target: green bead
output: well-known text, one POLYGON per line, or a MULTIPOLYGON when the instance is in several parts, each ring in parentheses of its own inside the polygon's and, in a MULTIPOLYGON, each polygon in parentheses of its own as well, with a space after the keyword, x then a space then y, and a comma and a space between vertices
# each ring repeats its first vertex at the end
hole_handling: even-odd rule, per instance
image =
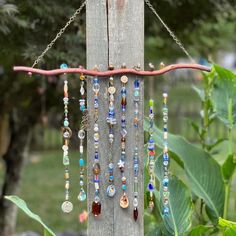
POLYGON ((69 165, 69 158, 70 157, 67 156, 63 157, 63 165, 69 165))
POLYGON ((169 195, 169 192, 163 192, 163 196, 166 197, 170 196, 169 195))
POLYGON ((152 107, 153 107, 154 103, 154 101, 155 100, 151 99, 149 101, 149 106, 152 107))

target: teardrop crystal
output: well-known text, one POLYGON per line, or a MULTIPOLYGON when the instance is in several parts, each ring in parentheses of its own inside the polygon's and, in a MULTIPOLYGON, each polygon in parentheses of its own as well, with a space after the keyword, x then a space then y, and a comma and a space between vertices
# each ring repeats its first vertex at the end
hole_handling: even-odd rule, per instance
POLYGON ((138 217, 138 208, 134 208, 133 215, 135 221, 137 221, 138 217))
POLYGON ((81 201, 87 200, 86 199, 86 194, 84 190, 82 189, 79 194, 78 196, 78 200, 81 201))
POLYGON ((93 216, 97 216, 101 214, 101 203, 99 202, 94 201, 92 204, 92 213, 95 215, 93 216))
POLYGON ((80 90, 80 94, 83 95, 84 95, 85 91, 84 87, 81 86, 80 90))

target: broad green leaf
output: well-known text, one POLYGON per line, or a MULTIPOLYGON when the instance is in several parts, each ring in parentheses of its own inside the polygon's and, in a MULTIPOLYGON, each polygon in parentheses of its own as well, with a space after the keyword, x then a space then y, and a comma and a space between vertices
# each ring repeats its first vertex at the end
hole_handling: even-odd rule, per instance
POLYGON ((199 225, 197 226, 192 229, 191 230, 188 235, 189 236, 200 236, 204 234, 202 233, 205 233, 212 229, 213 227, 208 226, 204 225, 199 225))
POLYGON ((32 212, 28 207, 24 200, 21 199, 17 196, 5 196, 5 200, 6 199, 10 201, 16 205, 26 214, 31 218, 38 222, 39 223, 43 226, 44 234, 44 236, 56 236, 55 233, 53 233, 51 229, 47 227, 45 223, 42 221, 40 217, 32 212))
MULTIPOLYGON (((169 195, 169 207, 170 211, 169 216, 162 215, 163 204, 162 203, 162 198, 160 205, 159 209, 160 209, 165 229, 170 235, 178 236, 183 235, 190 229, 191 225, 191 220, 193 211, 191 195, 190 191, 184 184, 181 180, 174 176, 170 176, 169 189, 170 194, 169 195)), ((158 157, 156 164, 156 176, 161 183, 163 176, 163 172, 162 157, 158 157)), ((160 193, 162 197, 162 188, 161 187, 160 193)))
MULTIPOLYGON (((169 134, 168 137, 168 144, 170 151, 174 153, 183 163, 185 172, 192 190, 197 196, 203 199, 206 204, 206 209, 209 215, 214 220, 219 218, 223 213, 224 202, 225 192, 223 178, 221 171, 220 165, 206 152, 192 144, 188 143, 184 138, 175 135, 169 134)), ((162 147, 163 141, 163 132, 159 130, 155 125, 154 127, 154 138, 157 144, 162 147)), ((149 120, 145 119, 144 127, 146 131, 148 127, 148 121, 149 120)))
POLYGON ((230 128, 232 129, 234 124, 236 121, 236 75, 231 72, 231 71, 221 67, 217 65, 214 65, 215 70, 217 74, 217 78, 214 83, 214 87, 212 93, 212 101, 214 109, 218 118, 226 125, 230 128))
POLYGON ((218 225, 225 229, 224 235, 231 236, 231 235, 234 236, 236 235, 236 222, 229 221, 222 218, 219 218, 218 225))
POLYGON ((158 223, 156 218, 155 218, 153 214, 151 214, 146 211, 145 210, 144 216, 145 232, 145 236, 161 236, 162 234, 161 230, 163 226, 163 223, 158 223))
POLYGON ((228 157, 222 166, 222 172, 225 180, 228 180, 226 181, 230 180, 234 173, 234 172, 236 165, 234 162, 234 157, 233 155, 229 155, 228 157))

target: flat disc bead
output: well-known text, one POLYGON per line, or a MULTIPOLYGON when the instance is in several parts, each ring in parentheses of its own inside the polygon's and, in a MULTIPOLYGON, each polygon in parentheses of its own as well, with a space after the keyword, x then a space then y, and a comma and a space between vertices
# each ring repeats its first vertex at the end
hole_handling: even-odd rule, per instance
POLYGON ((69 201, 65 201, 64 203, 63 201, 61 208, 64 213, 70 213, 73 209, 73 204, 69 201))
POLYGON ((124 83, 124 84, 128 82, 128 77, 124 75, 121 77, 121 82, 124 83))

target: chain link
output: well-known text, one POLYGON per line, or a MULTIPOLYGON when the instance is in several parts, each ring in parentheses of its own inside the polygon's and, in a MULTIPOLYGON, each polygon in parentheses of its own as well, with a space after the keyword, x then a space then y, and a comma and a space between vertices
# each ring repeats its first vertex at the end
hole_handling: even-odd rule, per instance
POLYGON ((169 34, 175 42, 182 50, 186 55, 192 62, 195 62, 195 60, 191 57, 189 53, 185 48, 184 46, 174 33, 167 25, 163 20, 158 14, 156 10, 155 10, 153 6, 150 2, 149 0, 144 0, 146 4, 157 18, 162 24, 168 32, 169 34))
MULTIPOLYGON (((64 27, 60 29, 60 30, 55 37, 47 46, 43 52, 41 54, 34 62, 32 66, 33 69, 41 60, 42 60, 45 55, 53 46, 58 39, 62 36, 65 31, 81 12, 82 10, 85 6, 87 2, 87 0, 85 0, 81 5, 75 12, 71 18, 70 16, 70 18, 64 27)), ((144 0, 146 4, 150 9, 153 13, 163 25, 166 29, 175 42, 183 51, 192 62, 196 62, 195 61, 190 55, 181 42, 175 35, 173 31, 169 28, 163 20, 158 14, 149 0, 144 0)))
POLYGON ((70 18, 64 27, 60 29, 60 30, 55 37, 47 46, 43 52, 41 54, 34 62, 32 66, 33 69, 41 60, 42 60, 45 55, 52 47, 58 39, 62 36, 65 31, 76 18, 80 13, 85 6, 87 1, 88 0, 85 0, 81 5, 70 18))

